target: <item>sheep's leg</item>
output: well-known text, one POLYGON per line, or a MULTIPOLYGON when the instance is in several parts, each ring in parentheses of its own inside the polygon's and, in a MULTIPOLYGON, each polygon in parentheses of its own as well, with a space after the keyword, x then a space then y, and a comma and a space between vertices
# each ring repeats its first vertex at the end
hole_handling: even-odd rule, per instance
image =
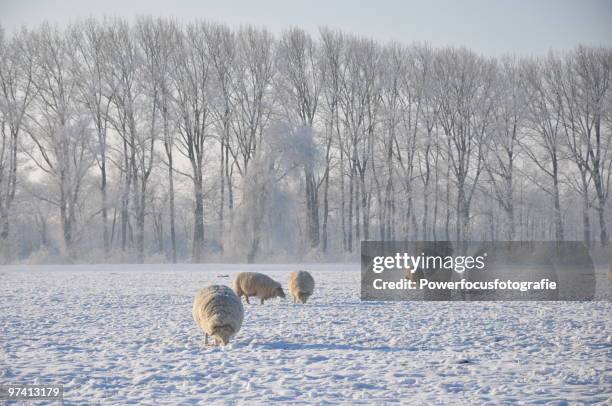
POLYGON ((265 304, 264 303, 264 298, 261 298, 261 305, 265 304))
POLYGON ((208 345, 208 335, 209 334, 205 333, 205 345, 208 345))
POLYGON ((247 295, 245 295, 245 299, 247 304, 250 304, 249 300, 249 296, 247 295))

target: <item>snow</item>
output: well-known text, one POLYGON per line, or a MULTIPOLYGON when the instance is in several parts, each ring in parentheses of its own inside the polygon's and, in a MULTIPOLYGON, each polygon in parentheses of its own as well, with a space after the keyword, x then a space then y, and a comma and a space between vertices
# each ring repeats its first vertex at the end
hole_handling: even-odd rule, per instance
POLYGON ((0 383, 64 383, 66 403, 171 403, 216 404, 286 402, 303 404, 336 403, 448 403, 459 404, 520 402, 527 403, 610 403, 612 392, 612 360, 611 302, 603 301, 586 303, 486 302, 473 303, 425 302, 360 302, 358 264, 246 265, 203 265, 168 265, 22 266, 0 267, 0 383), (245 306, 245 321, 239 334, 225 348, 205 347, 191 316, 191 303, 198 289, 210 284, 229 284, 238 271, 255 270, 266 273, 286 285, 290 271, 308 269, 316 279, 315 293, 307 305, 295 305, 289 300, 274 299, 262 306, 255 303, 245 306))

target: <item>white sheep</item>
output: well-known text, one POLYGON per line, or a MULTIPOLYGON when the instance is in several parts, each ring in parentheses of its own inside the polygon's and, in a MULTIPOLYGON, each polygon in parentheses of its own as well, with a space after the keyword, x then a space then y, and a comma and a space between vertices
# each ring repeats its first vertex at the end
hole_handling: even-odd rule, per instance
POLYGON ((192 311, 193 317, 197 325, 205 334, 205 344, 208 345, 208 335, 212 336, 216 346, 220 343, 226 345, 233 336, 240 330, 244 316, 244 309, 241 300, 229 287, 222 285, 212 285, 199 291, 194 301, 192 311))
POLYGON ((314 279, 311 274, 305 271, 299 271, 291 273, 288 284, 291 296, 293 297, 294 303, 305 303, 312 294, 314 290, 315 283, 314 279))
POLYGON ((249 297, 254 296, 259 297, 263 305, 265 300, 276 297, 284 298, 285 294, 281 286, 281 284, 264 274, 253 272, 242 272, 236 276, 233 283, 234 289, 239 298, 245 295, 246 303, 250 304, 249 297))

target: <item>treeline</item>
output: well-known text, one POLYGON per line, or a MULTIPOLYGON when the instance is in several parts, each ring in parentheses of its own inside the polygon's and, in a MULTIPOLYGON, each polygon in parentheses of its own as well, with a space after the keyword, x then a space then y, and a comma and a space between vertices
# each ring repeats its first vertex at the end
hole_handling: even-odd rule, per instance
POLYGON ((360 240, 576 240, 606 246, 609 240, 612 120, 612 50, 580 46, 571 52, 538 58, 487 58, 465 49, 448 48, 434 49, 425 44, 382 43, 324 28, 315 38, 297 27, 276 37, 266 30, 247 26, 234 31, 224 25, 201 22, 183 25, 169 19, 142 17, 131 23, 122 19, 82 20, 61 28, 49 24, 0 35, 0 249, 4 261, 166 261, 343 259, 359 251, 360 240))

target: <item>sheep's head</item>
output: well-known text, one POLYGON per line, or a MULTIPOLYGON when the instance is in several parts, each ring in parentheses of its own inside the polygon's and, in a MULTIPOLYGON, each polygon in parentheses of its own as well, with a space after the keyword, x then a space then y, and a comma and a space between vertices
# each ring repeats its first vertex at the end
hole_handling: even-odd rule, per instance
POLYGON ((234 331, 232 327, 228 326, 220 326, 215 329, 215 333, 213 335, 216 344, 218 345, 220 344, 224 346, 228 344, 230 340, 230 338, 234 335, 234 331))
POLYGON ((285 298, 285 294, 282 288, 282 287, 279 286, 275 291, 275 297, 278 297, 285 298))
POLYGON ((298 298, 300 302, 300 303, 305 304, 310 296, 310 293, 300 292, 298 294, 298 298))

